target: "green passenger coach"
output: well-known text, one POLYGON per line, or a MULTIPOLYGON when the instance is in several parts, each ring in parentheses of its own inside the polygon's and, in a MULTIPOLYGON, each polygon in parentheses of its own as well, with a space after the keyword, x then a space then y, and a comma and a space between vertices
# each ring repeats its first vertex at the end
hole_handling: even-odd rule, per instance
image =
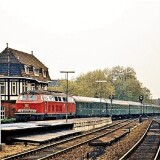
POLYGON ((118 100, 113 99, 112 104, 110 99, 86 97, 77 96, 73 96, 74 99, 76 104, 76 117, 106 117, 110 116, 114 118, 120 118, 137 117, 140 115, 150 116, 155 115, 160 115, 160 106, 158 106, 150 104, 143 104, 139 102, 128 101, 118 100))
POLYGON ((76 116, 79 117, 89 117, 104 116, 109 115, 107 107, 107 105, 106 101, 102 99, 100 103, 100 99, 98 98, 85 97, 73 96, 74 99, 76 104, 76 116))

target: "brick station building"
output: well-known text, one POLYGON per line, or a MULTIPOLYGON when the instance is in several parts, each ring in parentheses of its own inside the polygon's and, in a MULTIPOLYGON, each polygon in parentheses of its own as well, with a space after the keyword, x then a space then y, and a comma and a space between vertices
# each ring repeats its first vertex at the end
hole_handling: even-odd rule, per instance
POLYGON ((33 55, 33 52, 30 54, 10 48, 7 46, 0 54, 0 89, 2 108, 1 115, 1 119, 14 117, 15 109, 15 103, 18 96, 21 93, 28 90, 33 90, 37 89, 42 90, 47 90, 48 84, 51 80, 49 75, 48 68, 33 55))

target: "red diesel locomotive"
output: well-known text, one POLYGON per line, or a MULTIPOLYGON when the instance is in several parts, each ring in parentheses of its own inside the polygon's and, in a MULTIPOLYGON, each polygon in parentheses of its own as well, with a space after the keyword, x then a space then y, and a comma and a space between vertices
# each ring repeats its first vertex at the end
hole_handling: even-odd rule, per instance
POLYGON ((75 115, 76 110, 76 106, 73 98, 69 96, 68 97, 68 102, 66 94, 58 92, 43 91, 37 90, 33 90, 35 91, 28 91, 20 94, 16 102, 16 113, 15 113, 17 122, 18 121, 37 120, 63 118, 67 115, 69 117, 74 117, 75 115))

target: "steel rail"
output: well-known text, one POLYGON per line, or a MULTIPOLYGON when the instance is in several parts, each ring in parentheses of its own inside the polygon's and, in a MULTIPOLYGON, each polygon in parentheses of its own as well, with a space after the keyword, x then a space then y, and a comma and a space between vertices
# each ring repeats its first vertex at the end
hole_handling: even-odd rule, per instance
POLYGON ((59 142, 54 143, 45 145, 46 146, 42 146, 38 148, 31 150, 25 152, 10 156, 4 157, 3 160, 11 160, 20 158, 35 154, 36 153, 42 151, 46 149, 51 148, 58 145, 74 140, 80 138, 84 137, 88 135, 90 135, 103 130, 108 129, 115 126, 125 122, 128 120, 123 120, 125 121, 119 122, 118 123, 103 127, 99 129, 95 130, 92 132, 91 132, 81 135, 70 138, 66 140, 66 139, 59 142))
MULTIPOLYGON (((154 160, 158 160, 160 153, 160 145, 159 145, 156 155, 155 154, 154 160)), ((156 120, 153 121, 155 121, 160 124, 160 122, 156 120)))
POLYGON ((134 121, 132 121, 128 122, 128 123, 121 126, 119 126, 119 127, 107 132, 93 138, 88 139, 88 140, 78 144, 72 146, 65 149, 52 154, 46 156, 38 159, 36 160, 46 160, 56 157, 65 153, 74 149, 75 148, 79 147, 83 145, 87 144, 92 141, 105 136, 123 127, 133 122, 134 121))
POLYGON ((158 159, 160 152, 160 144, 157 151, 157 152, 154 158, 154 160, 158 160, 158 159))
POLYGON ((21 153, 14 155, 4 157, 3 160, 9 160, 16 159, 21 157, 25 157, 25 156, 33 154, 37 152, 39 152, 48 148, 54 147, 54 146, 62 144, 76 139, 87 136, 88 135, 93 134, 102 130, 104 130, 108 128, 113 127, 126 121, 128 120, 123 120, 125 121, 121 121, 117 123, 109 125, 109 126, 102 127, 90 132, 80 135, 73 137, 63 140, 62 140, 58 142, 48 144, 34 149, 27 151, 25 151, 21 153))
MULTIPOLYGON (((152 124, 153 124, 154 120, 151 121, 144 134, 142 136, 140 139, 130 150, 124 154, 119 160, 125 160, 131 157, 132 154, 134 154, 136 149, 138 149, 139 147, 142 147, 141 144, 143 145, 144 148, 145 146, 147 147, 152 145, 150 145, 150 142, 153 139, 154 140, 153 138, 155 137, 153 137, 153 138, 151 137, 151 135, 149 136, 147 134, 150 130, 151 129, 152 132, 151 126, 152 127, 152 124), (148 138, 152 138, 152 139, 146 139, 148 137, 148 138), (145 142, 147 142, 147 146, 146 146, 145 142), (144 144, 141 143, 144 142, 144 144), (147 140, 145 141, 145 139, 147 140), (149 140, 149 141, 148 140, 149 140), (149 145, 148 145, 149 144, 149 145)), ((159 141, 158 144, 154 144, 155 147, 156 145, 159 146, 156 153, 155 153, 154 160, 156 160, 159 154, 159 151, 160 151, 159 141)), ((154 152, 151 153, 154 154, 154 152)), ((157 136, 155 135, 155 136, 157 136)), ((143 151, 143 149, 142 150, 143 151)), ((156 122, 156 121, 155 121, 156 122)), ((157 122, 158 123, 158 122, 157 122)), ((145 156, 145 155, 144 156, 145 156)))

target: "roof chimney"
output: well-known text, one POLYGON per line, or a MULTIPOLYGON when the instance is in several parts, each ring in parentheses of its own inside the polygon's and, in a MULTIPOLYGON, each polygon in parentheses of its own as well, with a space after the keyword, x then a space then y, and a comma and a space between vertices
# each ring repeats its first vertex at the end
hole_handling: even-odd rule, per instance
POLYGON ((8 43, 6 43, 7 49, 8 47, 8 43))
POLYGON ((32 56, 33 55, 33 51, 31 51, 32 56))

